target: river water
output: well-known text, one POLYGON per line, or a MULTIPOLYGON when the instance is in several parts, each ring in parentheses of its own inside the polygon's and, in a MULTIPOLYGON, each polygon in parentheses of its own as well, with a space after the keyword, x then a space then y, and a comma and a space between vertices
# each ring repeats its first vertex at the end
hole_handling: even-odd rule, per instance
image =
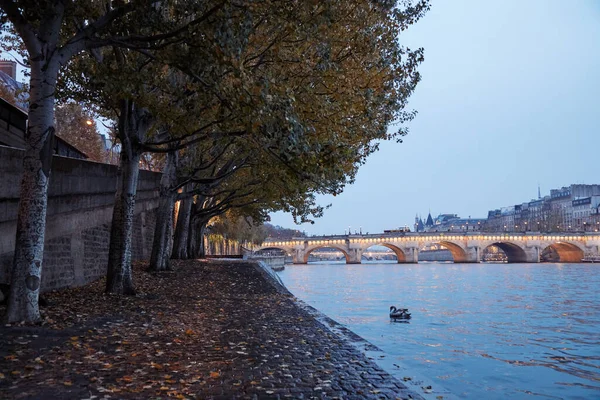
POLYGON ((442 386, 460 399, 600 399, 600 264, 473 264, 427 263, 412 264, 378 263, 351 265, 340 263, 289 265, 279 275, 293 294, 382 349, 398 363, 442 386), (388 315, 390 305, 409 309, 413 316, 409 323, 390 322, 388 315))

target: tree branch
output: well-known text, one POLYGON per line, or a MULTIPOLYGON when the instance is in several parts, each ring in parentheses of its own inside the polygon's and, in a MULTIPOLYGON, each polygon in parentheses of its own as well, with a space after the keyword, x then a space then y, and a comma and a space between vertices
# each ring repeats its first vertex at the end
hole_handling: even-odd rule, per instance
POLYGON ((0 7, 2 8, 13 25, 15 29, 25 44, 30 55, 35 54, 39 54, 41 51, 41 45, 37 38, 36 32, 29 22, 25 18, 18 8, 15 2, 11 0, 0 0, 0 7))

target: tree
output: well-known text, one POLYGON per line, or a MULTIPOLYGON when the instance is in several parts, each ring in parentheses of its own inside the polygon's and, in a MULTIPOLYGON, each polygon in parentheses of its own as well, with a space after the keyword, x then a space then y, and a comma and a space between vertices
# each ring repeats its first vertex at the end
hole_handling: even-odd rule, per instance
MULTIPOLYGON (((330 3, 315 8, 304 4, 283 5, 268 2, 257 6, 222 7, 207 21, 207 30, 183 45, 171 54, 172 64, 190 76, 191 80, 175 79, 175 85, 158 89, 160 96, 167 100, 169 113, 186 110, 181 115, 193 129, 177 129, 177 119, 164 114, 162 105, 150 106, 150 114, 157 118, 159 124, 169 126, 167 138, 143 139, 141 135, 136 138, 142 150, 161 152, 208 140, 209 146, 220 138, 239 137, 246 149, 252 148, 270 168, 283 168, 285 173, 272 181, 283 187, 293 187, 292 194, 285 194, 272 186, 267 190, 262 186, 260 199, 272 209, 276 207, 295 211, 301 219, 314 212, 317 216, 323 211, 318 207, 307 206, 306 193, 317 192, 338 194, 354 177, 358 167, 370 153, 377 149, 376 139, 389 139, 405 134, 404 130, 388 133, 387 128, 391 121, 408 121, 414 114, 401 111, 419 78, 415 68, 422 58, 421 51, 411 52, 399 47, 396 39, 397 33, 421 15, 427 3, 398 14, 391 5, 373 5, 360 1, 350 7, 330 3), (197 105, 184 108, 181 103, 186 92, 191 93, 197 105), (324 39, 328 42, 324 51, 311 51, 321 45, 324 39), (346 44, 349 32, 352 44, 346 44), (292 197, 300 206, 292 205, 292 197), (337 58, 328 53, 333 50, 337 58)), ((204 226, 211 217, 233 207, 240 207, 240 199, 253 204, 258 203, 255 189, 244 191, 239 189, 221 191, 221 199, 211 193, 203 195, 203 200, 197 204, 194 226, 204 226)), ((171 200, 164 199, 164 212, 161 207, 154 254, 164 254, 167 226, 171 221, 171 200)), ((178 185, 173 181, 160 191, 169 197, 178 185)), ((152 257, 151 268, 162 269, 167 264, 152 257)), ((168 72, 165 80, 172 82, 173 72, 168 72)), ((144 86, 155 89, 144 80, 144 86)), ((135 97, 143 95, 138 89, 135 97)), ((137 74, 142 70, 134 65, 137 74)))
POLYGON ((248 243, 258 245, 264 241, 267 237, 267 231, 265 227, 262 223, 257 223, 250 217, 244 216, 237 210, 233 209, 228 211, 221 216, 216 218, 210 222, 210 232, 216 234, 220 235, 228 239, 233 240, 241 244, 248 243))
POLYGON ((106 162, 106 152, 98 131, 96 127, 92 113, 85 109, 79 104, 75 102, 69 102, 59 106, 55 109, 56 127, 56 135, 67 141, 88 156, 90 160, 100 162, 106 162))
POLYGON ((267 223, 264 226, 268 237, 275 239, 290 240, 296 237, 305 237, 306 235, 298 230, 294 229, 286 228, 279 226, 275 226, 271 224, 267 223))
POLYGON ((225 189, 221 195, 209 194, 211 212, 223 212, 225 203, 234 208, 266 201, 266 206, 255 210, 262 212, 277 207, 297 212, 296 216, 319 215, 322 209, 314 204, 314 193, 339 193, 348 182, 352 182, 358 168, 377 147, 377 141, 396 138, 406 133, 404 127, 388 133, 391 122, 405 122, 415 115, 403 109, 419 78, 416 67, 422 59, 422 50, 409 51, 398 44, 398 34, 419 18, 429 7, 425 0, 413 5, 409 2, 355 0, 346 2, 280 2, 180 1, 112 3, 84 3, 56 0, 40 4, 31 0, 0 0, 4 21, 9 20, 24 45, 23 57, 31 64, 30 116, 17 235, 9 320, 38 320, 37 304, 42 262, 43 238, 54 116, 55 89, 61 65, 73 70, 73 60, 96 61, 87 65, 98 70, 70 76, 99 77, 88 93, 91 100, 102 91, 104 100, 113 98, 113 104, 107 107, 117 115, 121 147, 121 165, 112 229, 107 285, 108 292, 134 293, 130 265, 131 227, 140 157, 143 152, 167 152, 222 138, 241 137, 249 151, 258 151, 266 165, 253 164, 252 182, 266 182, 259 192, 257 183, 244 190, 240 183, 225 189), (280 169, 271 183, 265 179, 268 165, 280 169), (179 79, 171 70, 182 70, 191 79, 179 79), (165 139, 159 127, 167 125, 169 133, 165 139))
MULTIPOLYGON (((426 1, 401 9, 394 3, 371 3, 358 1, 341 4, 323 3, 315 7, 306 3, 281 3, 263 8, 256 6, 244 10, 244 16, 230 16, 222 25, 230 26, 253 27, 244 33, 234 34, 230 44, 221 49, 229 69, 217 86, 219 98, 228 101, 228 111, 235 110, 247 117, 242 120, 233 113, 244 133, 240 138, 253 152, 266 154, 262 159, 263 165, 282 173, 275 179, 269 171, 260 175, 257 191, 251 191, 248 196, 260 197, 265 210, 282 209, 292 211, 299 220, 306 220, 311 213, 317 217, 322 211, 306 193, 339 193, 347 183, 352 182, 358 168, 369 154, 377 149, 377 140, 399 138, 407 132, 404 127, 389 133, 387 129, 392 122, 407 122, 415 113, 403 111, 407 100, 420 78, 415 68, 422 60, 422 50, 412 51, 401 47, 397 41, 398 34, 422 15, 428 8, 426 1), (247 22, 234 25, 236 18, 247 22)), ((227 206, 209 194, 197 201, 194 214, 201 228, 208 221, 207 209, 222 209, 227 206)), ((178 242, 178 255, 183 246, 178 242)), ((193 55, 185 54, 186 61, 193 55)), ((183 208, 186 213, 190 204, 183 208)))
POLYGON ((221 3, 185 1, 162 1, 160 7, 154 2, 137 1, 127 2, 72 2, 64 0, 56 0, 40 2, 36 0, 0 0, 0 22, 3 28, 2 46, 5 50, 18 51, 30 68, 29 111, 29 121, 25 139, 26 145, 23 162, 23 169, 11 285, 7 318, 8 322, 40 320, 38 301, 41 278, 48 184, 50 173, 54 128, 54 111, 57 81, 60 69, 85 51, 93 53, 96 58, 100 59, 97 49, 108 46, 136 48, 139 52, 155 46, 162 46, 190 33, 199 21, 189 16, 214 7, 219 7, 221 3), (175 7, 168 20, 164 18, 164 7, 171 4, 175 7))

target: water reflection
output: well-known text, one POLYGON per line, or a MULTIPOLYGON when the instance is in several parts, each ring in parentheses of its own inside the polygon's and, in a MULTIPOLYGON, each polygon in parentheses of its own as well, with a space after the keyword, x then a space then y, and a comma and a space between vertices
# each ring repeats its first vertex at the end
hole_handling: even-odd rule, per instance
POLYGON ((581 399, 600 398, 600 268, 592 264, 442 264, 405 264, 329 265, 287 266, 280 276, 293 293, 396 357, 406 366, 433 379, 443 380, 443 385, 460 397, 494 399, 538 397, 542 398, 581 399), (387 313, 390 303, 410 309, 413 317, 408 324, 403 321, 390 322, 387 313))

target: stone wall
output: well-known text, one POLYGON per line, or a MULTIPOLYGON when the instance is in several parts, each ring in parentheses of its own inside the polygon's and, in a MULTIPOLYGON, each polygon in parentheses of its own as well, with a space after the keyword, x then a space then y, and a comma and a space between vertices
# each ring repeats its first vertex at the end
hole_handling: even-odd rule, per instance
MULTIPOLYGON (((42 275, 42 292, 65 287, 82 285, 105 275, 108 257, 109 234, 116 183, 117 166, 98 163, 83 160, 54 156, 50 182, 44 253, 44 267, 42 275)), ((0 283, 8 282, 15 243, 16 220, 18 205, 23 151, 13 148, 0 146, 0 283)), ((161 173, 140 171, 134 223, 134 233, 132 258, 136 260, 149 258, 155 223, 154 211, 158 203, 158 186, 161 173)))

